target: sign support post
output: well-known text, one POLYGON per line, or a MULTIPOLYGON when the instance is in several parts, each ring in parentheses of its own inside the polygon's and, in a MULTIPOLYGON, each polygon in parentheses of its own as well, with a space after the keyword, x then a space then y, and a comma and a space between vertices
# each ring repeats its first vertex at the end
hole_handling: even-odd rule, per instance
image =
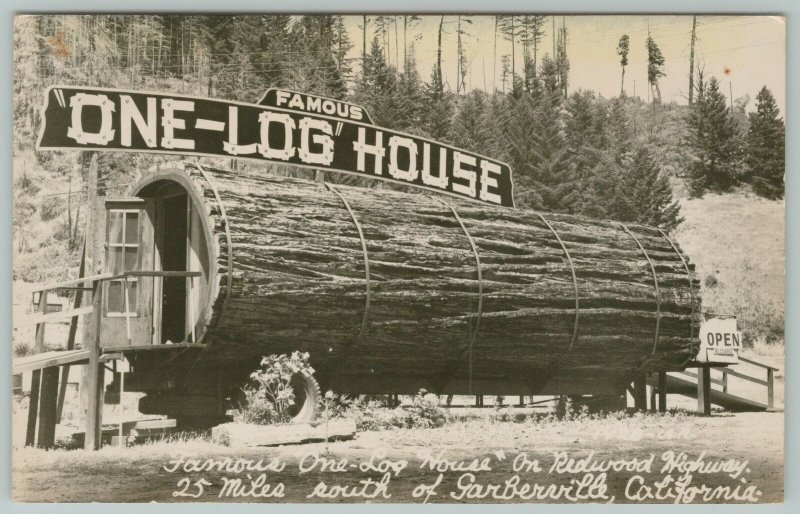
POLYGON ((698 400, 698 412, 705 416, 711 416, 711 387, 710 366, 703 366, 698 369, 698 392, 697 396, 698 400))

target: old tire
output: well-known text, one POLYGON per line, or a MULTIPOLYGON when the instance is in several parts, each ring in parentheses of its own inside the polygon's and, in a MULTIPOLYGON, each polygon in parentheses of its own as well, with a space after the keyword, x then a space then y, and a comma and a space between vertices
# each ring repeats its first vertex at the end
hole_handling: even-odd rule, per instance
POLYGON ((293 423, 310 423, 314 421, 319 413, 321 400, 322 396, 319 384, 315 378, 309 373, 303 372, 299 372, 292 376, 290 384, 293 389, 295 397, 295 403, 289 410, 289 414, 293 423))

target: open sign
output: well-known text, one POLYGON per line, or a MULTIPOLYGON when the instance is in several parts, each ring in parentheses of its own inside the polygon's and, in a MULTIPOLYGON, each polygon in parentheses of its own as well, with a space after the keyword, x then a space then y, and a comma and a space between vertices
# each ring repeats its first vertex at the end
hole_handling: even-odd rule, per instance
POLYGON ((700 336, 701 345, 697 360, 701 362, 714 362, 733 363, 738 362, 738 352, 742 345, 742 336, 737 326, 737 321, 735 317, 727 317, 723 318, 711 318, 704 321, 701 327, 699 336, 700 336))

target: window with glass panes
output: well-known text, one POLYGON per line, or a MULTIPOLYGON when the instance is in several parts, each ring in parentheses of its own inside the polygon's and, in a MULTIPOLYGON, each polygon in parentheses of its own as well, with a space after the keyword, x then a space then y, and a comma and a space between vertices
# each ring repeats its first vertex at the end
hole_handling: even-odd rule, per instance
MULTIPOLYGON (((108 229, 107 250, 107 265, 108 271, 116 275, 131 271, 138 270, 140 245, 139 236, 139 222, 140 210, 109 209, 108 214, 107 225, 108 229)), ((137 281, 135 276, 126 280, 115 280, 109 281, 106 296, 106 316, 136 316, 137 281), (127 307, 126 304, 126 289, 127 291, 127 307)))

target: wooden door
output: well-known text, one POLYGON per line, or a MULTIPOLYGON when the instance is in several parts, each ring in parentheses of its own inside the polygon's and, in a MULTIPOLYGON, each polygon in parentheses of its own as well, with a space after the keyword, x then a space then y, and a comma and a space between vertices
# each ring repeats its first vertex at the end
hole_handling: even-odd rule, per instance
MULTIPOLYGON (((154 267, 154 209, 152 200, 135 198, 131 199, 106 200, 105 205, 105 270, 118 276, 131 271, 152 271, 154 267)), ((152 343, 153 325, 153 277, 138 276, 105 281, 103 295, 103 316, 101 330, 101 345, 105 347, 148 345, 152 343)))

